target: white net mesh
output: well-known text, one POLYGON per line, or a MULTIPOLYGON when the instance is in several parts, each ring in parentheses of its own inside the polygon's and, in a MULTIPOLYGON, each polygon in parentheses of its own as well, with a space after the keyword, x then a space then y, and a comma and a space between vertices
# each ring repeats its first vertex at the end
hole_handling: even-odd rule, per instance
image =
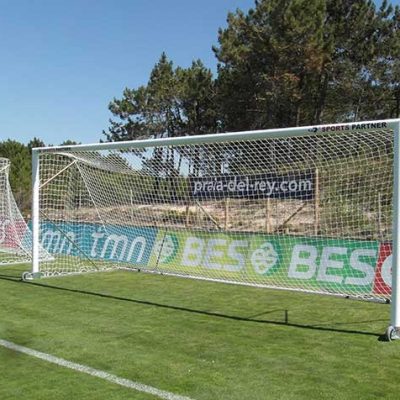
MULTIPOLYGON (((5 158, 0 158, 0 266, 13 264, 30 262, 32 249, 32 235, 30 230, 20 212, 13 196, 9 181, 10 161, 5 158)), ((48 253, 41 248, 40 251, 40 258, 44 260, 54 259, 48 253)))
POLYGON ((389 129, 363 130, 344 125, 338 132, 323 132, 321 127, 304 135, 281 138, 270 137, 270 132, 257 139, 244 136, 238 140, 221 142, 185 144, 161 146, 157 140, 150 146, 110 150, 83 151, 73 147, 40 152, 40 235, 42 245, 55 256, 54 262, 41 265, 41 272, 50 275, 123 268, 136 269, 245 284, 369 298, 389 298, 391 278, 390 260, 392 232, 393 131, 389 129))

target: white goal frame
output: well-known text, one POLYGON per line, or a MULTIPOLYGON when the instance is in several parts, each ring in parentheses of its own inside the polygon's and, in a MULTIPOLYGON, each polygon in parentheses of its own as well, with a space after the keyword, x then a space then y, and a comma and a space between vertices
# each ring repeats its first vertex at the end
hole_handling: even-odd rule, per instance
POLYGON ((400 119, 359 122, 290 128, 262 130, 217 134, 141 140, 77 145, 36 148, 32 149, 32 181, 33 185, 32 208, 32 230, 33 236, 32 259, 32 276, 40 274, 39 260, 40 246, 39 238, 40 222, 39 195, 41 184, 39 176, 39 155, 44 153, 69 151, 80 152, 88 151, 142 148, 146 147, 151 148, 157 146, 174 146, 196 144, 207 144, 241 140, 245 141, 266 138, 281 138, 314 136, 328 128, 332 135, 335 135, 335 131, 340 132, 347 129, 351 129, 358 124, 361 128, 355 128, 355 131, 359 130, 364 132, 376 130, 376 126, 392 130, 394 134, 393 191, 393 218, 392 225, 393 229, 392 258, 392 283, 391 306, 391 319, 387 334, 389 339, 400 339, 400 333, 400 249, 400 155, 400 119))

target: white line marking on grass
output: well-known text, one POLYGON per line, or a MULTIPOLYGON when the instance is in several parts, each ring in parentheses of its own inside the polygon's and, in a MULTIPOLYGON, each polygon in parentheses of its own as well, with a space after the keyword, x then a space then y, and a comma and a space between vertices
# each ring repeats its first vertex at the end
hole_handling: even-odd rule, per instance
POLYGON ((83 373, 100 378, 112 383, 156 396, 164 400, 194 400, 188 397, 179 395, 165 391, 137 382, 127 379, 119 377, 115 375, 80 364, 69 361, 46 353, 41 352, 4 340, 0 339, 0 345, 4 347, 45 361, 51 363, 83 373))

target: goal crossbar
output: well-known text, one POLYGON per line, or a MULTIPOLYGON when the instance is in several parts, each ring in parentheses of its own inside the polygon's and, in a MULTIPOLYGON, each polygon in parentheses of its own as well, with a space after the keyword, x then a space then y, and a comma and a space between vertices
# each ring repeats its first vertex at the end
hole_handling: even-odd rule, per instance
POLYGON ((200 143, 205 144, 228 142, 244 140, 247 141, 265 138, 282 138, 312 136, 328 132, 333 134, 351 130, 356 131, 360 130, 370 132, 380 129, 390 129, 394 130, 399 123, 400 119, 390 119, 386 120, 382 120, 359 122, 335 124, 306 126, 300 127, 271 129, 221 133, 202 135, 185 136, 181 137, 144 139, 140 140, 111 142, 58 146, 32 148, 32 152, 52 152, 67 151, 73 149, 74 152, 81 152, 103 150, 113 150, 136 149, 159 146, 180 146, 200 143), (329 130, 323 131, 324 127, 329 130))

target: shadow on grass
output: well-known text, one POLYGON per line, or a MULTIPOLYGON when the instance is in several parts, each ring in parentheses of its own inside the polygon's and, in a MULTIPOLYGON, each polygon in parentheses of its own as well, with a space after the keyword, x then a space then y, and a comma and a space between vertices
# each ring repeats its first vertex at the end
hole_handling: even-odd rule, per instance
MULTIPOLYGON (((155 307, 168 309, 196 314, 239 321, 256 323, 277 325, 319 331, 323 331, 348 334, 356 334, 361 335, 374 336, 381 340, 383 335, 373 332, 351 329, 338 328, 330 326, 323 326, 326 324, 312 325, 293 323, 289 322, 289 311, 284 309, 268 311, 247 317, 225 314, 217 312, 207 311, 172 305, 143 300, 122 297, 85 290, 75 289, 45 284, 36 282, 22 281, 21 277, 0 274, 0 280, 6 280, 18 283, 42 288, 86 295, 138 304, 155 307), (262 315, 277 313, 281 312, 283 316, 282 321, 264 319, 256 318, 262 315)), ((350 324, 364 324, 376 322, 383 322, 387 320, 370 320, 353 322, 350 324)), ((338 323, 334 325, 343 325, 346 323, 338 323)))

